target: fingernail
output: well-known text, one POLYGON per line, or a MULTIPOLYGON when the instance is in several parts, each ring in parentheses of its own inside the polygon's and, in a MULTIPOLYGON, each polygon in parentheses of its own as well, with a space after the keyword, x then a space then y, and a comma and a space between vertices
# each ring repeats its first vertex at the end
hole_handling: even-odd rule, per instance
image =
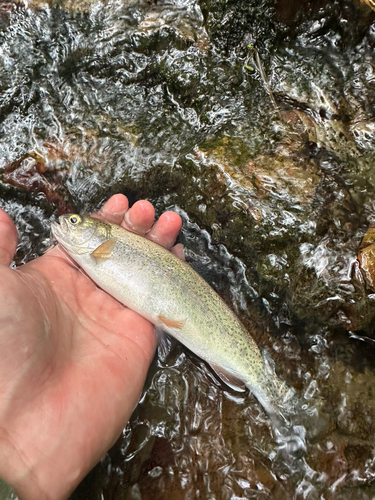
POLYGON ((132 228, 133 228, 133 225, 131 221, 130 222, 129 211, 127 211, 124 216, 124 221, 125 219, 126 224, 132 228))
POLYGON ((132 222, 129 215, 130 210, 125 213, 124 218, 125 222, 131 231, 144 235, 146 234, 146 232, 142 226, 143 225, 137 225, 132 222))

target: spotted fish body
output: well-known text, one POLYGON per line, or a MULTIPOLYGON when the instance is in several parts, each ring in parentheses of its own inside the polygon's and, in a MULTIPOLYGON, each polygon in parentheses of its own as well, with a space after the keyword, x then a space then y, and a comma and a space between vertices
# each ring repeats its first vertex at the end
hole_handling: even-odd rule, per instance
POLYGON ((272 413, 285 395, 284 386, 264 360, 254 340, 232 311, 209 285, 187 264, 159 245, 145 238, 118 226, 88 216, 66 215, 60 217, 60 224, 54 223, 52 229, 54 236, 67 252, 92 279, 100 287, 119 301, 174 337, 209 364, 226 384, 232 386, 234 381, 240 381, 252 391, 267 410, 272 413))

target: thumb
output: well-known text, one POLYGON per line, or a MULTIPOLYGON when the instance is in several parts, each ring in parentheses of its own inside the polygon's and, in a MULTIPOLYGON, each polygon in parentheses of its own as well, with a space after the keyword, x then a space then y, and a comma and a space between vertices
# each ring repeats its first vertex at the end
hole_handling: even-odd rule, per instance
POLYGON ((17 231, 15 227, 13 222, 7 213, 0 209, 0 265, 9 266, 16 250, 18 237, 17 231))

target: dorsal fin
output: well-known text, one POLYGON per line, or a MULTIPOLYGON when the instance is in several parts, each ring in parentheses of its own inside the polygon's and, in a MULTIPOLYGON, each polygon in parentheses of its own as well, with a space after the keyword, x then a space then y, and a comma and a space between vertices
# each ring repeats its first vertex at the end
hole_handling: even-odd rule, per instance
POLYGON ((103 243, 99 246, 90 254, 93 259, 95 260, 96 264, 108 260, 111 256, 114 247, 117 241, 117 238, 110 238, 103 243))

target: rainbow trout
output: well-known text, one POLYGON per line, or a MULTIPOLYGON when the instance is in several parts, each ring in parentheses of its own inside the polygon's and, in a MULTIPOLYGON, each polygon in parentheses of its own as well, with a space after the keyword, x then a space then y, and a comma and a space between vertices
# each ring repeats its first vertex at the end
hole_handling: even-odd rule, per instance
POLYGON ((232 388, 238 388, 239 381, 253 392, 265 409, 271 413, 277 412, 287 392, 286 388, 262 356, 254 340, 232 311, 217 294, 190 266, 156 243, 116 225, 87 216, 70 214, 59 217, 59 223, 52 223, 53 235, 66 251, 100 288, 175 338, 208 363, 222 380, 232 388))

